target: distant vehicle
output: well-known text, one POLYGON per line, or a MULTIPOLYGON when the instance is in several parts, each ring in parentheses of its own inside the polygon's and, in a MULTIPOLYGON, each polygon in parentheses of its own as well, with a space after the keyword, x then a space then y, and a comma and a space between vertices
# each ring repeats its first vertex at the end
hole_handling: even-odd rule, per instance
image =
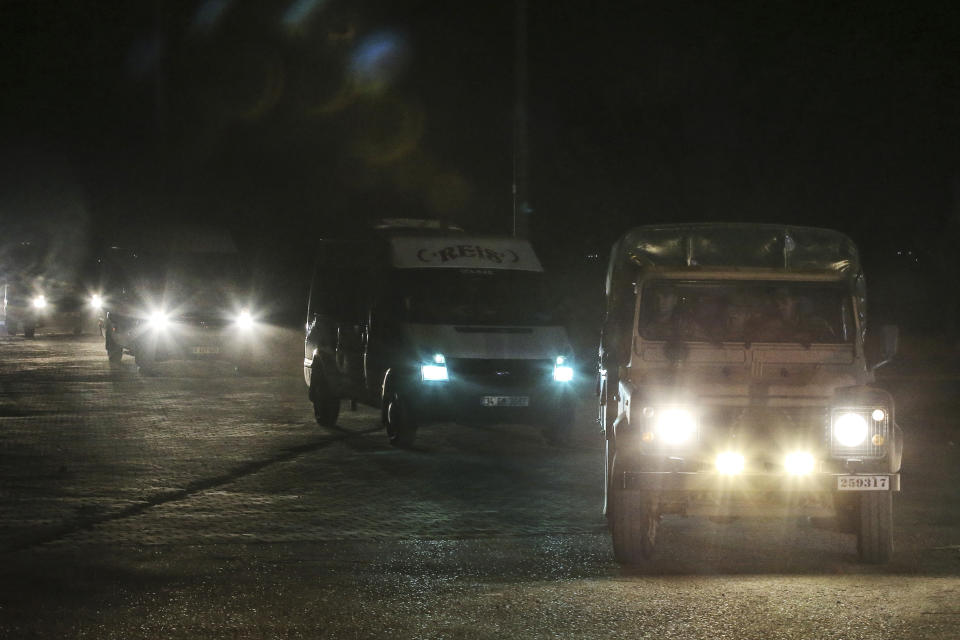
POLYGON ((832 230, 772 225, 698 224, 636 227, 613 246, 606 283, 607 312, 602 334, 598 383, 599 419, 605 434, 606 511, 616 557, 621 563, 640 564, 653 553, 660 517, 671 514, 720 518, 799 515, 836 520, 844 530, 856 533, 859 558, 865 562, 886 562, 892 554, 892 493, 899 491, 903 438, 891 394, 873 385, 875 369, 889 361, 896 351, 896 327, 884 327, 885 354, 870 364, 865 353, 866 295, 857 248, 847 236, 832 230))
POLYGON ((574 373, 571 349, 564 327, 553 313, 555 302, 548 293, 543 270, 529 242, 515 238, 470 236, 454 228, 404 221, 380 226, 359 239, 321 241, 308 303, 304 359, 304 377, 319 425, 335 425, 343 398, 379 407, 390 442, 399 448, 413 445, 419 424, 435 421, 531 423, 542 425, 548 438, 565 438, 572 424, 573 400, 570 386, 574 373))
POLYGON ((23 241, 5 246, 0 267, 0 320, 7 335, 21 334, 28 338, 33 338, 37 329, 46 326, 79 334, 97 325, 97 299, 87 293, 79 283, 79 273, 60 273, 55 264, 51 265, 42 243, 23 241))
POLYGON ((105 347, 110 363, 119 363, 125 353, 133 356, 143 374, 156 373, 156 364, 165 361, 226 360, 241 368, 248 366, 251 341, 258 330, 258 315, 251 299, 250 278, 230 237, 219 231, 186 227, 154 232, 143 237, 139 248, 113 246, 102 257, 104 290, 103 297, 105 347))

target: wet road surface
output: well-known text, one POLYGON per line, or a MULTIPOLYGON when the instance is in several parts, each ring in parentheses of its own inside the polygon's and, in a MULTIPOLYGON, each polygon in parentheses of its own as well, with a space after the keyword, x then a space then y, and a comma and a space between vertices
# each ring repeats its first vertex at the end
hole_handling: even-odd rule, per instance
POLYGON ((584 383, 576 437, 565 447, 552 446, 531 426, 422 426, 415 450, 392 450, 373 410, 343 411, 336 430, 315 425, 300 375, 297 333, 275 330, 265 342, 257 376, 235 376, 228 366, 170 365, 156 377, 142 377, 127 356, 119 368, 110 368, 100 342, 93 337, 0 338, 0 637, 179 638, 393 637, 414 638, 610 638, 960 638, 960 457, 956 377, 908 367, 887 371, 886 383, 897 395, 907 437, 903 493, 895 501, 896 553, 890 566, 857 565, 853 538, 799 521, 739 521, 724 525, 696 519, 665 518, 656 559, 641 569, 623 570, 614 563, 600 510, 601 444, 593 419, 591 385, 584 383))

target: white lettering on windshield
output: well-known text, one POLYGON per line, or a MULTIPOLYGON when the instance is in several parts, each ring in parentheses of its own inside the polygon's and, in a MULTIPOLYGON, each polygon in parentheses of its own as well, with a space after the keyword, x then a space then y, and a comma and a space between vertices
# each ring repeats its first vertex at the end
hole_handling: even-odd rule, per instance
POLYGON ((436 250, 422 248, 418 250, 417 257, 419 261, 425 263, 445 262, 455 261, 461 258, 471 258, 498 264, 506 262, 515 263, 519 262, 519 255, 511 249, 500 251, 477 245, 455 245, 436 250))

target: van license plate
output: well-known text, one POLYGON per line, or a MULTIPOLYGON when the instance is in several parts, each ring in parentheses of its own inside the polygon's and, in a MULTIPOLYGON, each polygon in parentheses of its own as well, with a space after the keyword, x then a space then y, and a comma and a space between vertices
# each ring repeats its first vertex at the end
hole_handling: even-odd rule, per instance
POLYGON ((204 355, 217 354, 220 352, 220 348, 217 346, 194 346, 192 350, 194 354, 199 355, 204 355))
POLYGON ((483 396, 481 399, 481 405, 485 407, 525 407, 529 406, 529 396, 483 396))
POLYGON ((865 476, 838 476, 838 490, 845 491, 888 491, 890 487, 889 482, 889 476, 865 476))

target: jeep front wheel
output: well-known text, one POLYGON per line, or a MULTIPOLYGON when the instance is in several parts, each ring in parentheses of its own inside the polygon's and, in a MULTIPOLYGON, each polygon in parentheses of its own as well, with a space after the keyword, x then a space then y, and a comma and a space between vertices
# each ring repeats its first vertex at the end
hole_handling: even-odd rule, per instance
POLYGON ((609 493, 607 509, 608 522, 611 534, 614 556, 618 563, 629 565, 639 565, 651 559, 655 549, 659 517, 651 499, 637 492, 628 490, 623 487, 622 474, 616 462, 616 454, 614 454, 613 470, 609 484, 609 493))
POLYGON ((893 551, 892 536, 892 492, 869 492, 859 497, 859 524, 857 532, 857 547, 859 560, 866 563, 878 564, 888 562, 893 551))

